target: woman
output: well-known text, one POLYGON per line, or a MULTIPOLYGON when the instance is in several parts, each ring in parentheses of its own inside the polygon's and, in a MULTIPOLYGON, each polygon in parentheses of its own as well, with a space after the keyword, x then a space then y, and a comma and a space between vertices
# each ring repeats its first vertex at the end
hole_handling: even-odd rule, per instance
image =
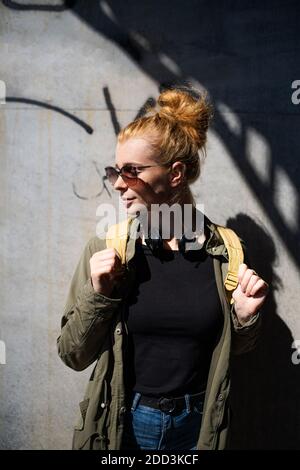
POLYGON ((234 302, 231 307, 223 287, 222 271, 228 264, 228 254, 216 226, 203 213, 203 230, 198 233, 197 211, 190 187, 200 174, 200 151, 205 154, 206 135, 212 112, 206 97, 189 90, 169 89, 161 93, 154 108, 149 108, 144 116, 135 120, 122 130, 118 136, 115 167, 106 167, 106 176, 119 194, 132 221, 126 251, 126 270, 123 269, 119 254, 115 248, 108 248, 103 237, 94 237, 87 244, 74 274, 62 322, 62 328, 58 343, 59 355, 66 364, 76 370, 82 370, 97 361, 80 408, 80 418, 74 432, 73 449, 221 449, 225 447, 229 423, 229 409, 228 398, 230 386, 229 358, 231 353, 243 353, 254 347, 260 324, 259 310, 267 295, 268 285, 245 263, 239 264, 238 284, 232 295, 234 302), (163 220, 153 223, 153 208, 175 205, 180 208, 192 207, 192 222, 188 225, 183 215, 179 215, 180 237, 173 218, 167 235, 163 233, 163 220), (187 250, 191 232, 194 236, 191 250, 187 250))

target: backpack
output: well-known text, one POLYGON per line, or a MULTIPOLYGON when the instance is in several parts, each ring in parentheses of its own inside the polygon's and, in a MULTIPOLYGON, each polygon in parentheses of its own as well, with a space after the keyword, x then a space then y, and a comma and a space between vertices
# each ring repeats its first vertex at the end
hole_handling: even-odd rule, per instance
MULTIPOLYGON (((228 253, 228 265, 226 270, 222 269, 223 281, 228 300, 231 305, 234 301, 232 295, 238 284, 238 272, 239 266, 244 260, 244 252, 239 238, 235 232, 231 229, 220 225, 216 225, 217 230, 223 241, 228 253)), ((106 235, 106 244, 107 248, 114 248, 118 253, 123 264, 126 264, 126 248, 130 224, 133 219, 129 218, 117 224, 110 226, 106 235)))

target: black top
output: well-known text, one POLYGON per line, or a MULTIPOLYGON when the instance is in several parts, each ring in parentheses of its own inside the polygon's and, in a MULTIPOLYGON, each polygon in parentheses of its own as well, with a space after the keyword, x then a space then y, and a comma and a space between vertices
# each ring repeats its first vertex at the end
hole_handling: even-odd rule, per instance
POLYGON ((125 374, 125 384, 132 390, 151 396, 181 396, 187 393, 198 393, 206 383, 213 349, 221 334, 223 323, 223 314, 214 275, 213 258, 205 251, 205 244, 200 250, 191 250, 184 254, 177 251, 163 249, 160 256, 154 256, 150 248, 137 242, 134 258, 137 270, 137 278, 135 286, 129 297, 128 309, 125 317, 128 326, 129 338, 126 349, 125 374))

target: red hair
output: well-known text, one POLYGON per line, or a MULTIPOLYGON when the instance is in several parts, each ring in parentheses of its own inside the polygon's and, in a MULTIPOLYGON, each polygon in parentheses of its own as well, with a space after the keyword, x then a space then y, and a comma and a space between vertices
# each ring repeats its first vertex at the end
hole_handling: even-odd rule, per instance
POLYGON ((185 181, 188 185, 196 181, 200 174, 201 166, 199 150, 204 158, 206 155, 206 151, 205 147, 208 127, 213 114, 213 109, 207 98, 207 93, 200 94, 198 91, 195 97, 195 90, 188 89, 185 91, 181 89, 170 88, 163 91, 159 96, 155 105, 147 105, 145 115, 136 119, 123 128, 118 135, 118 142, 121 143, 131 138, 138 137, 142 137, 146 139, 156 152, 157 158, 161 163, 170 164, 179 161, 185 165, 185 181))

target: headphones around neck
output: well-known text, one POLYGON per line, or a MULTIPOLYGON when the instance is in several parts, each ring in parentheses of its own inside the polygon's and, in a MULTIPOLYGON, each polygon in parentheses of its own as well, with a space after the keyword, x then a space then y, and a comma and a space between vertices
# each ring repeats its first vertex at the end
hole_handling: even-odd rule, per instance
MULTIPOLYGON (((156 230, 158 231, 151 238, 149 233, 147 239, 145 236, 145 242, 155 256, 159 256, 162 252, 163 248, 163 239, 162 239, 160 231, 156 230)), ((189 242, 195 242, 196 238, 196 237, 189 239, 183 234, 181 238, 178 243, 179 252, 183 254, 186 253, 186 243, 189 242)))
MULTIPOLYGON (((146 228, 147 226, 141 218, 139 228, 144 234, 145 240, 146 245, 151 249, 152 253, 156 256, 160 256, 164 248, 163 241, 160 229, 157 227, 152 227, 151 232, 146 228), (146 232, 148 234, 146 237, 146 232)), ((186 250, 186 243, 194 243, 197 239, 197 235, 189 239, 184 233, 178 242, 178 246, 180 254, 184 254, 189 250, 186 250)), ((207 239, 209 238, 209 230, 207 226, 207 220, 204 215, 204 222, 203 231, 207 239)), ((199 243, 199 249, 202 248, 203 244, 199 243)))

